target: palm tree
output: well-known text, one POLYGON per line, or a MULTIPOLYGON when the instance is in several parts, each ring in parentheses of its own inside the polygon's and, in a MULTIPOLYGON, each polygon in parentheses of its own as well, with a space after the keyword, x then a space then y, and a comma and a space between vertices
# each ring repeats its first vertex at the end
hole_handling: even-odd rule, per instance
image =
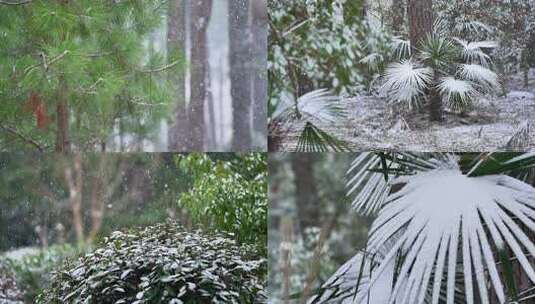
POLYGON ((329 90, 323 89, 318 89, 305 94, 295 100, 287 96, 282 96, 275 105, 269 104, 268 111, 268 149, 271 151, 279 150, 280 139, 285 137, 291 131, 296 131, 300 134, 294 152, 323 152, 331 150, 336 152, 343 151, 349 151, 347 144, 332 134, 317 126, 321 123, 333 123, 338 120, 347 116, 347 112, 345 107, 341 102, 341 98, 332 94, 329 90))
POLYGON ((354 197, 353 205, 357 212, 376 215, 366 247, 337 271, 323 286, 310 303, 366 303, 372 299, 374 303, 531 303, 535 295, 534 245, 535 217, 535 175, 535 153, 467 153, 463 154, 445 153, 377 153, 360 153, 349 170, 348 194, 354 197))
POLYGON ((484 51, 495 47, 496 43, 489 41, 468 42, 460 39, 449 39, 438 34, 429 37, 421 44, 421 48, 413 56, 391 64, 385 69, 385 80, 382 90, 387 93, 391 101, 405 103, 410 107, 419 107, 428 96, 430 100, 430 116, 432 120, 442 120, 442 101, 446 103, 450 109, 463 114, 472 107, 475 101, 483 94, 495 92, 499 89, 498 76, 489 68, 490 58, 484 51))

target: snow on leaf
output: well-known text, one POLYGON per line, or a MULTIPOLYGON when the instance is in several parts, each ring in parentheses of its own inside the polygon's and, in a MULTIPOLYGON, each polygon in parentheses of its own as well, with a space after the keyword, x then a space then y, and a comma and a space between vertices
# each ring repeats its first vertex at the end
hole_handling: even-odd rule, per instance
POLYGON ((449 105, 453 110, 460 111, 465 109, 469 107, 476 96, 477 92, 470 82, 463 80, 456 79, 452 77, 444 77, 440 79, 437 87, 442 96, 445 98, 449 105))
POLYGON ((453 38, 463 49, 463 56, 466 61, 471 64, 475 64, 476 63, 481 64, 487 66, 490 62, 490 57, 481 49, 490 49, 495 48, 499 45, 494 41, 483 41, 469 42, 462 39, 457 38, 453 38))
POLYGON ((463 64, 460 66, 459 73, 463 79, 464 78, 473 82, 481 89, 487 92, 494 92, 498 90, 500 85, 499 84, 498 77, 496 73, 489 69, 477 64, 463 64))
MULTIPOLYGON (((489 279, 500 302, 505 302, 505 293, 492 252, 493 247, 499 249, 509 246, 530 280, 535 283, 535 271, 526 256, 535 254, 535 246, 518 225, 522 224, 534 231, 535 223, 531 217, 535 206, 535 189, 509 176, 497 175, 478 177, 470 177, 463 175, 459 169, 438 169, 419 173, 405 178, 407 183, 401 190, 390 195, 372 227, 368 244, 368 251, 373 252, 380 251, 388 244, 389 252, 376 271, 380 274, 388 270, 391 260, 395 260, 399 249, 403 257, 397 280, 393 290, 391 300, 397 298, 405 299, 410 303, 423 303, 428 289, 419 287, 430 285, 430 273, 433 268, 438 272, 444 271, 443 275, 436 276, 432 285, 433 304, 438 303, 438 291, 441 287, 441 280, 447 281, 446 294, 449 303, 453 303, 455 292, 455 277, 457 260, 462 260, 466 291, 466 301, 473 304, 473 284, 478 288, 482 303, 486 303, 489 296, 486 280, 489 279), (463 248, 457 257, 458 247, 463 248), (472 266, 476 276, 472 278, 472 266)), ((376 279, 372 279, 371 284, 375 284, 376 279)))
POLYGON ((422 94, 427 86, 432 82, 433 74, 433 69, 426 67, 420 67, 418 63, 412 60, 403 60, 402 62, 390 64, 386 69, 385 74, 385 82, 380 90, 388 95, 390 100, 397 102, 402 102, 407 103, 411 108, 417 102, 417 98, 422 94))

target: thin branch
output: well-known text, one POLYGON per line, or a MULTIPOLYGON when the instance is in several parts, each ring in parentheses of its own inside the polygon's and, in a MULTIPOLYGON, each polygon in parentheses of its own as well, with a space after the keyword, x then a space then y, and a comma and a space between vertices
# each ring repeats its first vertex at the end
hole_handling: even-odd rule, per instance
POLYGON ((170 64, 156 69, 146 70, 141 70, 141 72, 146 73, 151 73, 160 72, 171 68, 175 66, 181 62, 180 60, 176 60, 170 64))
POLYGON ((0 128, 10 134, 14 135, 23 141, 27 143, 36 147, 39 151, 39 152, 43 152, 45 149, 43 146, 36 141, 29 137, 19 132, 14 128, 3 125, 0 124, 0 128))
POLYGON ((58 55, 51 60, 47 62, 46 63, 46 58, 43 53, 43 63, 36 64, 28 67, 24 69, 24 74, 27 74, 32 70, 42 65, 43 65, 47 68, 51 65, 58 61, 64 57, 68 54, 69 54, 69 50, 65 50, 64 52, 58 55))

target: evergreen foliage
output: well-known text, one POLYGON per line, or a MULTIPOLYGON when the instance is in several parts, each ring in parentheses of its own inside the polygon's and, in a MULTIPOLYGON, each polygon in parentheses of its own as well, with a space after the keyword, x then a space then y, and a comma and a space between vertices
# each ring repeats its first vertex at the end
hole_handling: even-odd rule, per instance
POLYGON ((160 26, 162 20, 161 1, 110 1, 98 0, 66 1, 60 0, 48 1, 36 0, 24 5, 0 5, 0 32, 2 36, 0 47, 0 133, 0 150, 33 149, 49 151, 62 140, 58 135, 66 131, 65 145, 72 146, 77 150, 95 150, 104 148, 115 126, 120 125, 121 132, 142 137, 150 136, 154 126, 168 111, 169 93, 164 72, 174 71, 181 66, 181 59, 175 53, 173 58, 168 58, 154 51, 148 41, 150 33, 160 26), (60 125, 63 117, 60 107, 64 107, 67 125, 60 125))
POLYGON ((206 228, 222 231, 233 234, 238 243, 254 244, 261 253, 266 253, 267 232, 266 228, 267 214, 267 155, 263 153, 255 153, 240 155, 230 161, 224 161, 210 158, 206 154, 194 153, 177 159, 178 165, 193 176, 193 186, 189 191, 181 194, 178 201, 179 206, 186 208, 194 220, 206 228))
POLYGON ((64 269, 57 272, 51 288, 43 293, 36 302, 40 304, 71 303, 176 303, 263 303, 267 300, 263 285, 266 274, 266 259, 256 258, 247 246, 239 246, 233 241, 222 235, 204 235, 199 232, 193 233, 184 231, 173 221, 136 231, 124 232, 114 232, 110 237, 106 238, 102 247, 84 257, 72 265, 65 265, 64 269))

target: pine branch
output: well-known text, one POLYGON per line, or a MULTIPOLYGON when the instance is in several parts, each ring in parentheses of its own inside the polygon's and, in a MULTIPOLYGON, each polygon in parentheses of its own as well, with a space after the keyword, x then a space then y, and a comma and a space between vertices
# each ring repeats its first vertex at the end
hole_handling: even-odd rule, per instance
POLYGON ((16 136, 17 137, 23 141, 35 147, 40 151, 38 152, 42 152, 46 149, 43 146, 36 141, 29 137, 19 132, 14 128, 0 124, 0 129, 4 130, 6 132, 16 136))
POLYGON ((24 69, 24 74, 27 74, 32 70, 42 65, 47 69, 48 69, 48 67, 61 59, 71 52, 68 51, 70 50, 65 50, 64 52, 58 55, 49 61, 47 63, 46 58, 47 57, 43 54, 41 55, 43 58, 43 63, 36 64, 28 67, 24 69))
POLYGON ((170 64, 159 68, 146 70, 141 70, 141 72, 146 73, 150 73, 161 72, 165 70, 169 69, 175 66, 181 62, 180 60, 176 60, 170 64))
POLYGON ((0 4, 9 5, 22 5, 31 3, 34 0, 27 0, 16 2, 10 2, 2 0, 0 0, 0 4))

